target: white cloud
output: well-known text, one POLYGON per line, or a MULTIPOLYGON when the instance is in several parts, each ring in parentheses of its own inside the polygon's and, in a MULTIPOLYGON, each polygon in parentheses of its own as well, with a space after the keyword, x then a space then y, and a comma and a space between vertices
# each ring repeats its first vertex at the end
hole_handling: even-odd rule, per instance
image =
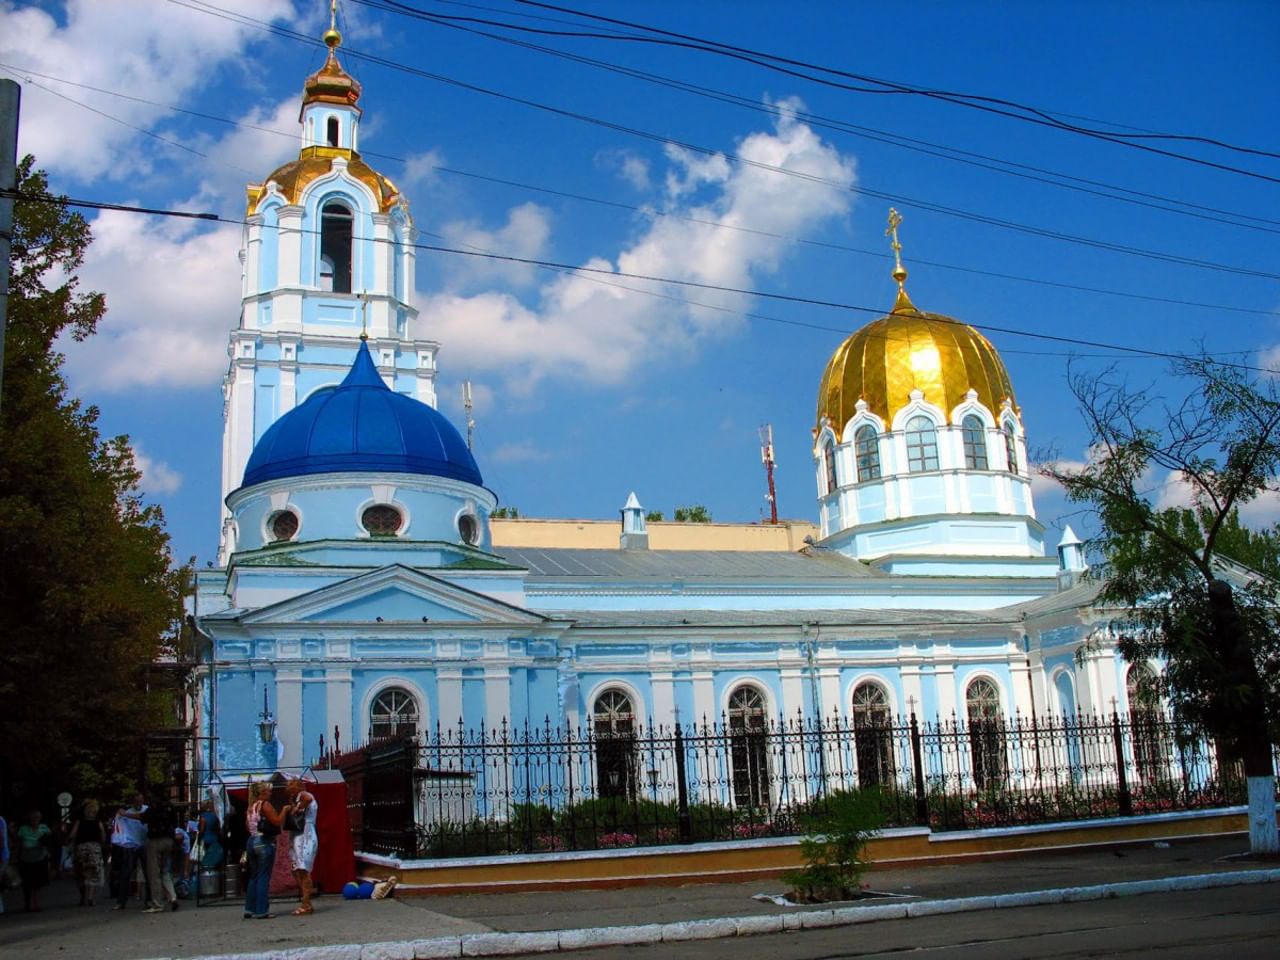
POLYGON ((1272 489, 1264 491, 1260 496, 1240 507, 1240 517, 1243 524, 1251 528, 1258 529, 1269 527, 1274 525, 1280 521, 1280 491, 1272 489))
POLYGON ((206 136, 196 141, 196 147, 210 159, 200 165, 202 177, 193 197, 182 206, 186 209, 206 210, 212 207, 221 214, 238 218, 245 214, 246 184, 264 182, 275 169, 290 159, 296 159, 301 144, 298 120, 299 98, 293 93, 273 106, 253 108, 238 118, 238 125, 218 139, 206 136))
MULTIPOLYGON (((145 0, 67 0, 62 25, 49 12, 30 6, 19 9, 0 1, 0 61, 85 84, 178 102, 205 83, 220 65, 239 56, 258 32, 250 26, 176 5, 145 0)), ((137 175, 149 171, 148 152, 124 149, 143 135, 135 130, 59 98, 32 84, 23 91, 22 150, 34 154, 42 167, 86 181, 137 175)), ((134 126, 150 129, 169 114, 158 108, 36 79, 67 96, 88 103, 134 126)), ((220 0, 220 6, 267 21, 293 17, 292 4, 286 0, 220 0)))
POLYGON ((612 171, 635 190, 641 192, 648 192, 651 188, 650 165, 647 159, 628 150, 616 149, 601 151, 596 158, 597 164, 601 167, 612 171))
POLYGON ((1259 352, 1256 365, 1268 372, 1263 375, 1271 378, 1280 378, 1280 343, 1263 349, 1259 352))
MULTIPOLYGON (((693 351, 701 340, 734 334, 743 322, 739 316, 699 305, 741 310, 749 298, 737 294, 664 286, 643 281, 576 274, 551 277, 539 287, 532 307, 509 293, 489 291, 467 296, 454 291, 418 296, 422 315, 430 320, 430 335, 447 345, 453 370, 491 370, 506 378, 510 387, 526 391, 544 377, 574 378, 600 384, 616 384, 647 363, 693 351), (638 290, 650 290, 666 298, 648 296, 638 290)), ((695 223, 670 217, 655 219, 630 246, 609 259, 599 256, 586 261, 587 267, 749 289, 759 275, 774 270, 793 242, 719 227, 749 223, 753 228, 779 235, 802 234, 848 211, 855 164, 794 117, 794 105, 788 101, 773 130, 751 133, 738 144, 736 152, 747 160, 800 172, 806 177, 790 177, 750 164, 730 164, 722 157, 702 158, 675 149, 668 157, 674 168, 667 179, 674 197, 668 211, 707 222, 695 223), (690 198, 695 192, 707 195, 697 203, 690 198)))
POLYGON ((94 238, 80 273, 82 289, 106 292, 108 312, 94 336, 81 343, 63 342, 68 371, 77 389, 123 390, 141 386, 201 387, 216 383, 226 368, 227 331, 234 326, 239 312, 240 268, 237 258, 241 228, 223 225, 209 231, 181 221, 159 221, 107 210, 91 222, 94 238))
POLYGON ((133 449, 135 464, 142 475, 137 488, 145 493, 158 496, 176 493, 181 487, 183 480, 182 474, 171 467, 167 463, 153 459, 144 453, 141 447, 135 443, 133 449))
MULTIPOLYGON (((456 221, 444 225, 441 230, 447 244, 465 250, 487 253, 496 253, 524 258, 543 259, 551 233, 550 212, 536 203, 527 202, 510 210, 505 224, 492 232, 471 221, 456 221)), ((479 282, 494 281, 521 286, 531 284, 539 270, 532 265, 511 263, 480 257, 453 255, 447 262, 446 280, 452 289, 472 286, 479 282)))
POLYGON ((396 182, 407 197, 417 188, 431 189, 439 183, 439 174, 436 168, 445 165, 446 159, 439 149, 433 148, 428 150, 410 154, 405 160, 404 171, 396 182))
POLYGON ((550 456, 547 452, 539 448, 530 441, 519 441, 517 442, 505 443, 497 447, 486 459, 501 463, 536 462, 549 460, 550 456))

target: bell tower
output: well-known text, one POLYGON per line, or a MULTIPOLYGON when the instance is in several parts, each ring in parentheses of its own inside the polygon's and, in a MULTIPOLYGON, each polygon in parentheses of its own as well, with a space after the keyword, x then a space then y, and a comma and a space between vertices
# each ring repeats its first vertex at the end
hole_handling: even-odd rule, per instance
POLYGON ((222 523, 218 561, 223 565, 235 550, 237 531, 225 504, 226 496, 241 486, 247 462, 256 442, 275 421, 317 391, 333 387, 342 380, 360 338, 367 335, 370 354, 388 388, 434 406, 437 344, 423 335, 414 300, 413 222, 408 203, 391 180, 368 165, 358 154, 361 84, 343 68, 337 53, 343 40, 336 26, 336 0, 331 0, 330 28, 322 35, 328 51, 323 66, 305 79, 300 114, 300 154, 247 189, 246 224, 239 256, 242 266, 242 304, 239 321, 229 338, 229 367, 224 380, 224 429, 222 459, 222 523))

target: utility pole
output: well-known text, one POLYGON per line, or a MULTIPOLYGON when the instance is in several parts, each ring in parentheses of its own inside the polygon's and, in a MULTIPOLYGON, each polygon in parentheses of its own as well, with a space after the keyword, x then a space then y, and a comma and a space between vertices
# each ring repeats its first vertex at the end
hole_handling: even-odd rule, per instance
POLYGON ((465 412, 467 435, 467 444, 469 451, 473 451, 473 445, 475 422, 472 415, 473 411, 472 390, 470 381, 468 380, 463 383, 463 399, 465 412))
POLYGON ((768 491, 766 497, 770 507, 770 524, 776 524, 778 520, 774 474, 775 463, 771 424, 760 425, 759 432, 762 461, 765 467, 768 491))
MULTIPOLYGON (((17 138, 21 88, 16 81, 0 78, 0 191, 13 192, 17 191, 17 138)), ((3 397, 3 382, 4 342, 7 330, 8 303, 10 284, 10 257, 13 223, 14 196, 0 192, 0 403, 3 397)))

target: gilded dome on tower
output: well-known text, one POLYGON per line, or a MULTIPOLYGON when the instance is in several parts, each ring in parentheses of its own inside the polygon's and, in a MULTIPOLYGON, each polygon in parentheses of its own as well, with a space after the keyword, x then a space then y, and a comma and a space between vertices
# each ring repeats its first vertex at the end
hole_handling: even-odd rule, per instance
POLYGON ((341 35, 333 25, 321 38, 329 48, 326 60, 321 69, 307 77, 304 86, 303 107, 316 102, 323 102, 355 107, 361 94, 361 85, 344 70, 337 57, 336 50, 341 44, 341 35))
POLYGON ((965 400, 970 389, 976 391, 978 400, 996 416, 1006 399, 1014 403, 1013 387, 1003 362, 992 344, 975 328, 947 316, 918 311, 905 292, 906 270, 902 267, 896 235, 897 214, 891 210, 890 226, 897 260, 893 275, 899 286, 897 300, 891 312, 859 329, 840 344, 826 365, 819 388, 817 404, 817 425, 820 430, 824 416, 838 436, 855 413, 858 400, 865 401, 870 411, 889 425, 896 413, 911 402, 910 392, 919 388, 925 400, 949 413, 965 400))

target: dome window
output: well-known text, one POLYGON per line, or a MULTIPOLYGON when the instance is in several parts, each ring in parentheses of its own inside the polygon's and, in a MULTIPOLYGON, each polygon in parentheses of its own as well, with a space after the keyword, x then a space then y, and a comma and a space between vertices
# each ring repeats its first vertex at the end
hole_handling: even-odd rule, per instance
POLYGON ((338 117, 330 116, 327 121, 327 140, 330 147, 339 147, 339 131, 340 129, 338 117))
POLYGON ((337 293, 352 293, 352 256, 353 214, 342 202, 330 201, 323 206, 321 216, 320 259, 321 286, 326 290, 337 293))
POLYGON ((376 504, 366 508, 361 514, 361 523, 363 527, 371 536, 378 537, 394 536, 398 534, 403 522, 403 516, 397 508, 388 504, 376 504))
POLYGON ((972 414, 964 418, 962 425, 965 464, 968 469, 984 470, 988 469, 988 459, 984 426, 980 417, 972 414))
POLYGON ((939 470, 939 463, 936 427, 931 419, 922 415, 911 418, 907 423, 905 433, 909 473, 915 473, 939 470))
POLYGON ((280 542, 292 540, 298 532, 300 524, 297 514, 290 510, 282 510, 273 514, 269 521, 268 526, 271 536, 272 542, 280 542))
POLYGON ((836 464, 834 443, 829 442, 823 445, 823 458, 826 475, 827 493, 831 494, 836 492, 838 488, 838 480, 836 464))
POLYGON ((881 478, 881 468, 879 452, 879 439, 875 428, 866 423, 855 432, 855 448, 857 477, 858 483, 881 478))
POLYGON ((1010 422, 1006 421, 1003 427, 1003 431, 1005 444, 1008 468, 1011 473, 1019 473, 1019 468, 1016 437, 1013 426, 1010 422))
POLYGON ((479 525, 476 516, 467 512, 458 517, 457 525, 459 533, 464 543, 474 546, 479 542, 479 525))

